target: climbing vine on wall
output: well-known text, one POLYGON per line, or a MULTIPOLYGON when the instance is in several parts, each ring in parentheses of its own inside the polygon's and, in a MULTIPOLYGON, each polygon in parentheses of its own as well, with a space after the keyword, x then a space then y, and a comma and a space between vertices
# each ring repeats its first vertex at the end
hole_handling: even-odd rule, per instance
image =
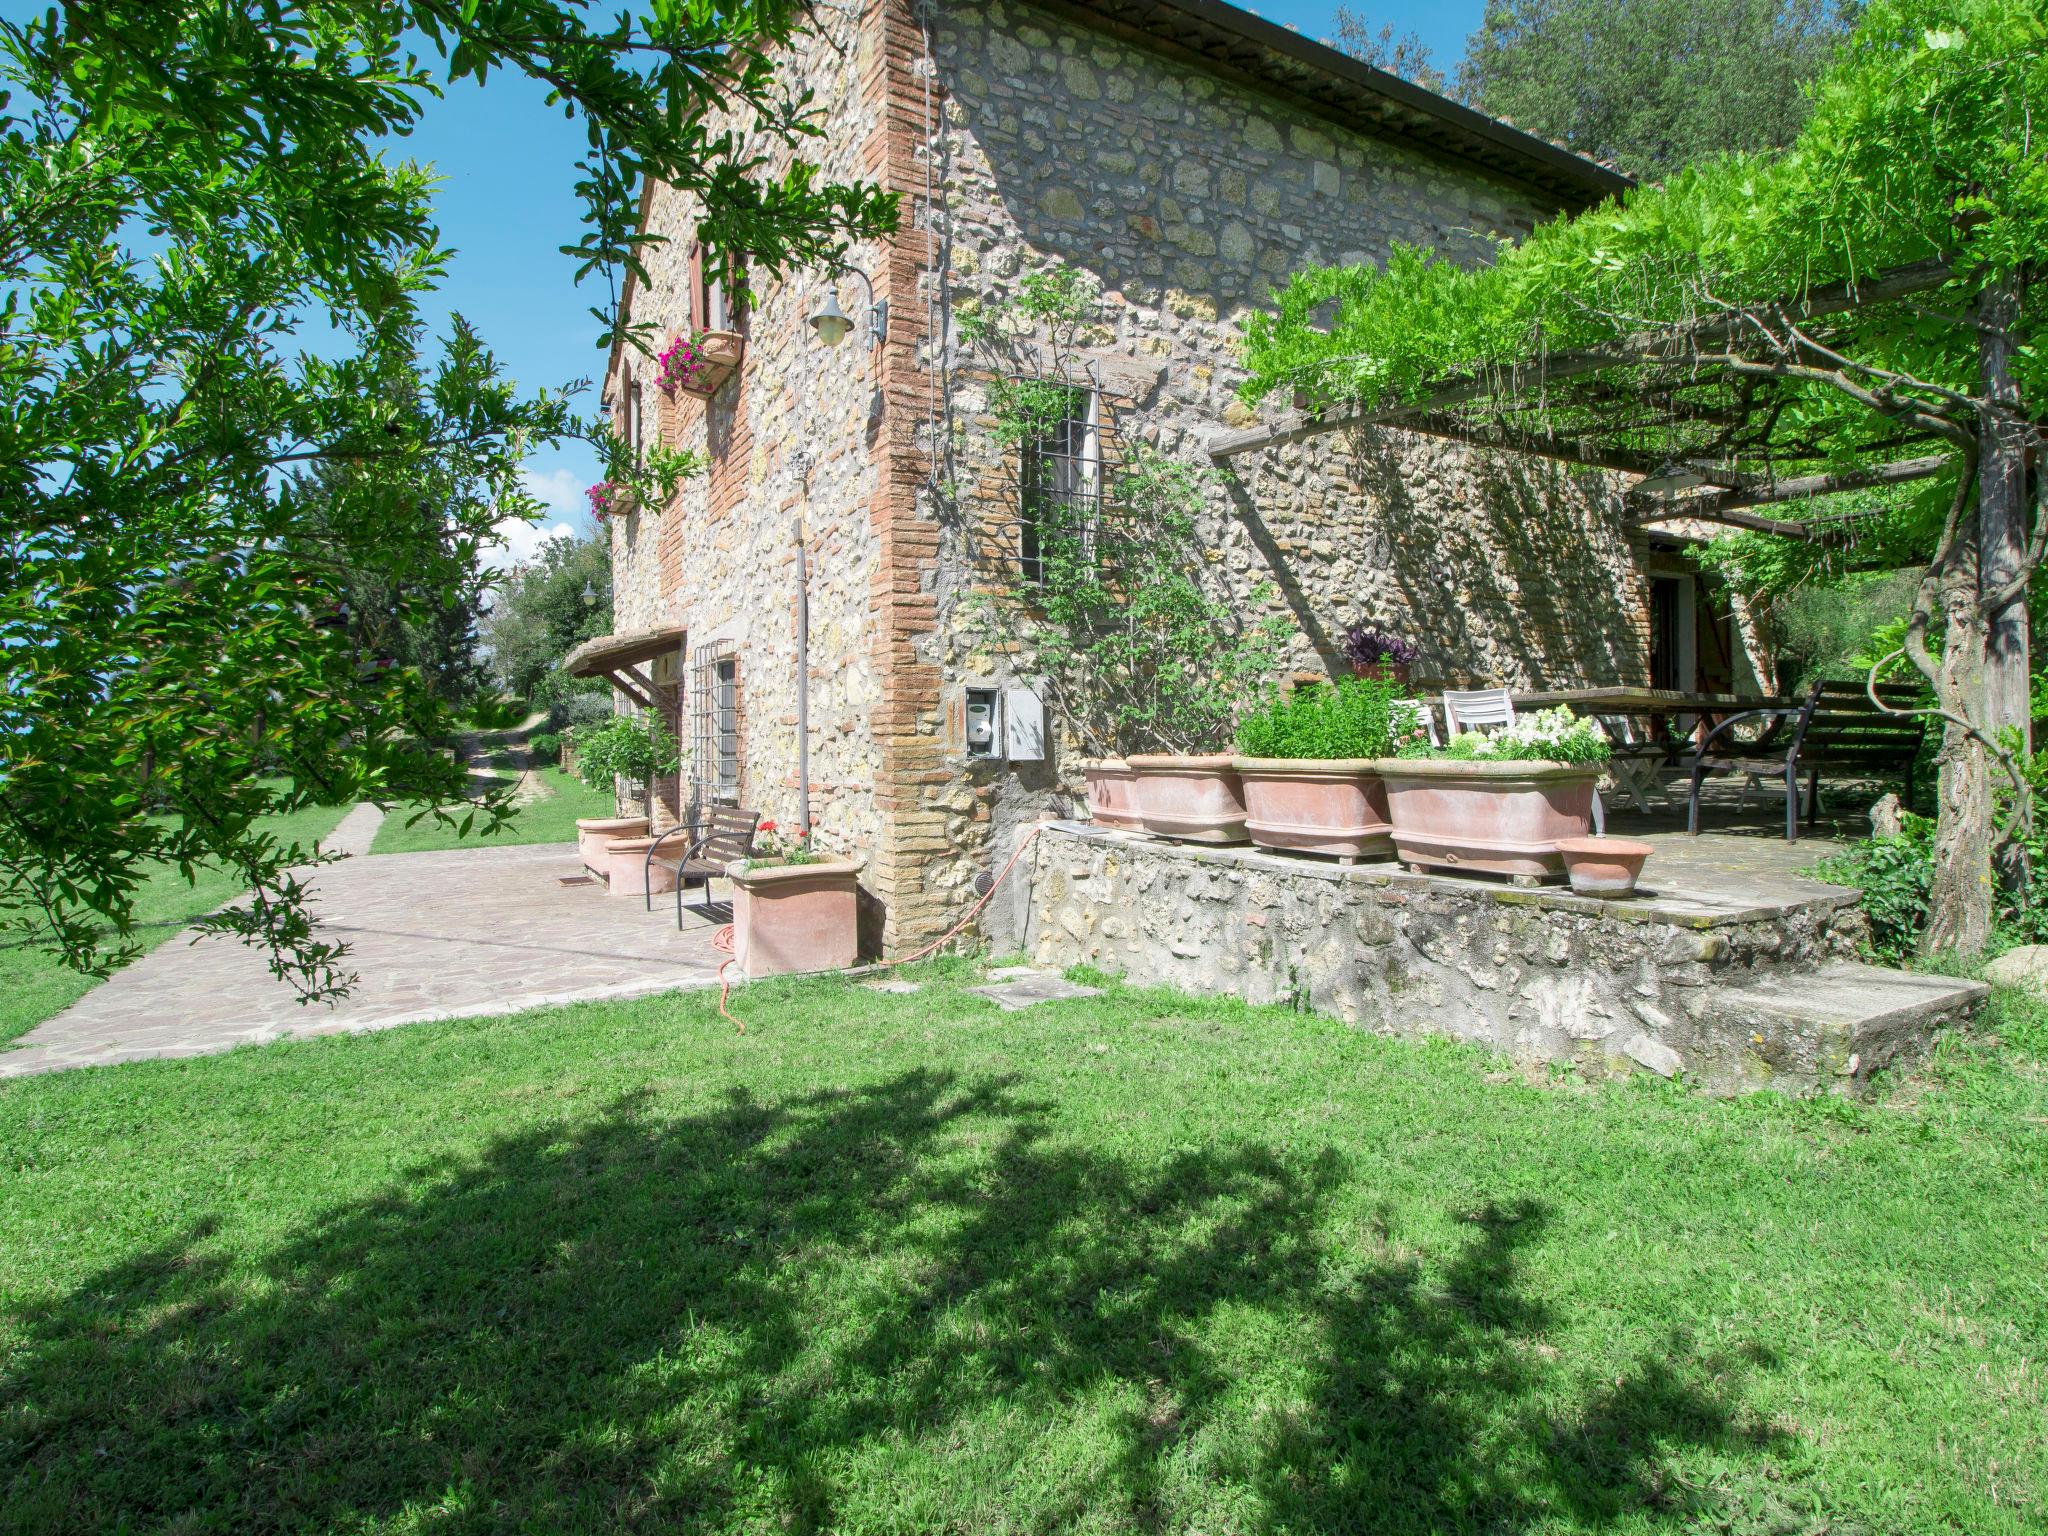
POLYGON ((1040 677, 1061 723, 1090 755, 1223 749, 1238 717, 1278 671, 1285 634, 1283 621, 1260 613, 1273 593, 1265 589, 1234 601, 1214 579, 1200 520, 1216 473, 1180 462, 1146 443, 1119 450, 1107 400, 1079 349, 1098 322, 1098 294, 1085 275, 1059 267, 1023 277, 1012 291, 963 308, 958 328, 973 370, 985 379, 988 432, 1015 482, 981 489, 984 503, 999 495, 1016 517, 983 519, 983 534, 1015 527, 1014 549, 997 537, 1006 566, 967 605, 978 639, 1013 655, 1040 677))

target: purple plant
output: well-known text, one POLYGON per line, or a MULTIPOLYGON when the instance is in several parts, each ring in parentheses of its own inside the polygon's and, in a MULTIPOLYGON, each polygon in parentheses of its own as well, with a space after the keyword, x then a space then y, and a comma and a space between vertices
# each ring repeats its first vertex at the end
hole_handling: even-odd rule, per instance
POLYGON ((672 397, 680 390, 694 388, 700 375, 709 367, 709 361, 704 357, 700 341, 694 336, 679 336, 658 356, 656 382, 662 391, 672 397))
POLYGON ((1399 667, 1411 666, 1420 654, 1413 642, 1393 634, 1360 624, 1354 625, 1346 632, 1342 647, 1345 657, 1357 666, 1369 667, 1384 663, 1399 667))
POLYGON ((589 487, 585 493, 593 519, 600 524, 604 524, 627 508, 631 494, 630 488, 607 479, 589 487))

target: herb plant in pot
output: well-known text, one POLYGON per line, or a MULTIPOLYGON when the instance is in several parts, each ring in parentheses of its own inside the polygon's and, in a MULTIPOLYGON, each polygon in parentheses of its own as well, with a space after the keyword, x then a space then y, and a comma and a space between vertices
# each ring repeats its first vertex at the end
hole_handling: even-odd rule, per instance
POLYGON ((660 718, 619 715, 601 724, 579 728, 576 739, 578 775, 590 788, 615 791, 622 780, 642 785, 650 814, 636 817, 578 819, 578 842, 584 864, 607 882, 610 895, 640 897, 673 889, 673 870, 659 864, 649 866, 645 857, 650 845, 654 780, 679 770, 681 755, 678 745, 660 718))
POLYGON ((1418 741, 1396 721, 1395 734, 1408 740, 1398 756, 1375 764, 1386 786, 1396 854, 1411 867, 1505 874, 1524 884, 1555 878, 1565 873, 1564 843, 1589 833, 1596 786, 1612 750, 1598 722, 1580 719, 1561 708, 1522 717, 1512 725, 1488 732, 1463 732, 1439 748, 1418 741))
POLYGON ((860 862, 818 853, 811 846, 807 827, 785 836, 773 819, 759 823, 753 854, 726 867, 734 886, 734 958, 749 979, 778 974, 849 968, 857 957, 860 862))
POLYGON ((1392 718, 1399 687, 1382 673, 1302 688, 1248 715, 1238 726, 1237 741, 1242 754, 1234 763, 1243 785, 1249 836, 1260 847, 1335 856, 1341 863, 1391 856, 1393 849, 1386 791, 1374 764, 1393 752, 1392 718))

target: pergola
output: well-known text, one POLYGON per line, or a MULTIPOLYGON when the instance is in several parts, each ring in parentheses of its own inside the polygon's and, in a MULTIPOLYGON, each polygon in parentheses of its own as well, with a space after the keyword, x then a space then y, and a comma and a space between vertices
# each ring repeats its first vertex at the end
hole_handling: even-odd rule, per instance
POLYGON ((604 679, 644 709, 656 710, 656 685, 643 666, 670 652, 677 656, 679 669, 686 644, 686 628, 678 624, 597 637, 580 644, 565 656, 561 665, 572 677, 604 679))
POLYGON ((1510 365, 1437 379, 1412 398, 1374 406, 1296 410, 1268 425, 1216 435, 1206 448, 1215 463, 1334 431, 1381 426, 1643 478, 1627 495, 1633 521, 1642 525, 1683 520, 1752 529, 1808 540, 1845 538, 1856 514, 1788 518, 1763 511, 1838 493, 1929 478, 1974 455, 1977 403, 1945 388, 1855 361, 1858 334, 1895 322, 1952 275, 1944 263, 1926 262, 1850 284, 1815 289, 1796 299, 1716 305, 1693 318, 1574 350, 1545 351, 1538 338, 1527 357, 1510 365), (1818 420, 1807 405, 1819 392, 1865 407, 1846 431, 1839 409, 1818 420))

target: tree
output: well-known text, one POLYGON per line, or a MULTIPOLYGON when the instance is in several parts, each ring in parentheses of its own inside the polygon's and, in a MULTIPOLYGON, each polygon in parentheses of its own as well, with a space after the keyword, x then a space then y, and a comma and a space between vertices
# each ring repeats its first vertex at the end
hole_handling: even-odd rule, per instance
POLYGON ((1340 4, 1335 13, 1336 34, 1335 47, 1369 65, 1427 89, 1442 93, 1448 84, 1445 74, 1433 65, 1431 50, 1414 31, 1397 35, 1391 24, 1384 24, 1376 31, 1362 14, 1340 4))
MULTIPOLYGON (((1640 520, 1704 519, 1811 543, 1870 534, 1926 561, 1900 650, 1929 687, 1944 734, 1928 948, 1977 951, 1989 936, 1996 853, 2023 847, 2031 810, 2014 754, 2029 726, 2027 599, 2031 575, 2048 547, 2048 499, 2037 464, 2048 384, 2031 287, 2048 240, 2048 175, 2035 122, 2048 102, 2048 23, 2041 0, 1889 0, 1871 6, 1817 87, 1812 118, 1784 156, 1728 158, 1539 230, 1484 269, 1461 270, 1417 250, 1396 250, 1387 267, 1304 272, 1247 332, 1252 394, 1301 389, 1321 411, 1306 431, 1340 420, 1389 424, 1698 489, 1632 496, 1640 520), (1818 496, 1917 485, 1848 509, 1782 515, 1818 496), (1993 765, 2012 781, 2011 813, 1994 826, 1993 765), (1326 334, 1311 313, 1334 298, 1340 313, 1326 334)), ((2001 858, 2002 879, 2024 874, 2001 858)))
POLYGON ((1661 178, 1712 154, 1782 148, 1793 142, 1809 108, 1808 90, 1855 16, 1854 0, 1490 0, 1458 70, 1458 94, 1467 104, 1640 177, 1661 178))
MULTIPOLYGON (((510 573, 500 584, 483 624, 483 636, 493 677, 504 691, 539 704, 552 704, 581 689, 557 668, 562 658, 580 642, 609 633, 613 623, 609 539, 601 530, 585 536, 562 536, 545 541, 532 561, 510 573)), ((601 683, 588 685, 599 692, 607 691, 601 683)))
MULTIPOLYGON (((584 272, 613 276, 638 264, 637 187, 648 174, 703 194, 709 244, 771 270, 836 259, 848 237, 894 227, 894 201, 869 185, 827 186, 799 152, 822 129, 805 98, 780 88, 772 64, 805 15, 793 0, 703 0, 593 25, 570 0, 274 0, 252 7, 187 0, 77 0, 0 35, 0 486, 0 913, 80 969, 101 969, 127 953, 134 889, 152 867, 217 861, 239 872, 253 896, 207 924, 268 947, 274 968, 313 996, 345 984, 340 948, 314 936, 293 869, 311 850, 278 846, 259 818, 321 799, 454 803, 464 787, 459 769, 426 746, 444 733, 443 705, 348 603, 352 581, 375 580, 401 626, 444 612, 473 590, 480 546, 503 517, 538 512, 517 481, 526 451, 575 433, 594 437, 613 477, 672 482, 689 463, 657 455, 645 474, 555 391, 522 398, 463 324, 433 352, 418 320, 419 299, 444 273, 424 170, 386 156, 438 92, 409 50, 424 48, 453 78, 519 69, 586 125, 584 272), (752 120, 780 161, 709 125, 714 106, 752 120), (332 334, 316 349, 299 338, 315 314, 332 334)), ((595 312, 609 335, 620 327, 615 305, 595 312)))

